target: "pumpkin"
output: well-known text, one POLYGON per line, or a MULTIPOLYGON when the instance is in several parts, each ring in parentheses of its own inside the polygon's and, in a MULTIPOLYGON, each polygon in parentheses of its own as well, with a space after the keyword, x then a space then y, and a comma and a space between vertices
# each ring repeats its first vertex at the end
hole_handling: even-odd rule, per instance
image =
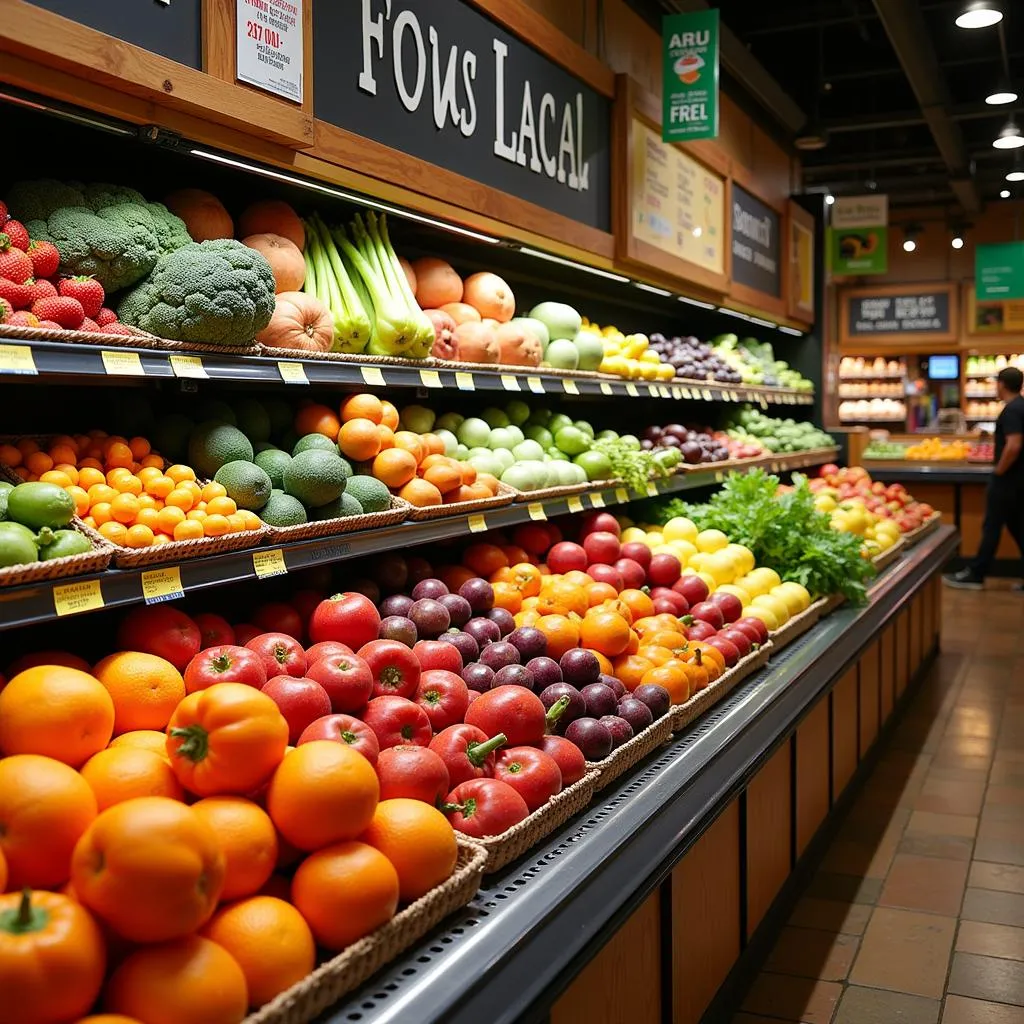
POLYGON ((251 235, 242 239, 243 244, 261 253, 270 265, 275 281, 275 291, 279 293, 297 291, 301 289, 305 278, 305 260, 299 248, 287 238, 278 234, 264 233, 251 235))
POLYGON ((455 330, 454 337, 459 359, 468 362, 495 364, 499 362, 499 345, 493 329, 481 323, 468 321, 458 325, 455 330))
POLYGON ((438 308, 449 315, 457 325, 468 322, 480 322, 481 318, 480 313, 472 306, 462 302, 451 302, 443 305, 438 308))
POLYGON ((415 298, 418 286, 416 274, 410 262, 405 257, 399 257, 399 263, 404 273, 410 289, 415 298))
POLYGON ((443 310, 437 309, 428 309, 424 311, 434 329, 435 338, 431 350, 431 355, 437 358, 452 360, 457 359, 457 348, 454 341, 454 334, 457 324, 449 314, 443 310))
POLYGON ((499 348, 499 362, 503 364, 534 367, 539 366, 542 356, 541 343, 534 333, 520 324, 502 323, 494 331, 499 348))
POLYGON ((170 210, 184 221, 189 234, 195 242, 234 237, 233 222, 225 207, 217 197, 204 190, 192 188, 185 188, 173 192, 165 197, 164 203, 170 210))
POLYGON ((245 209, 239 218, 238 225, 238 234, 243 237, 256 234, 275 234, 288 238, 299 250, 304 251, 305 241, 305 231, 301 219, 289 204, 280 200, 264 200, 253 203, 245 209))
POLYGON ((479 272, 468 277, 464 284, 463 301, 477 309, 483 318, 492 318, 501 323, 511 320, 515 311, 515 298, 509 285, 498 275, 488 272, 479 272))
POLYGON ((463 297, 463 281, 447 261, 432 257, 422 257, 411 265, 416 278, 416 298, 422 308, 439 308, 448 303, 459 302, 463 297))
POLYGON ((286 291, 276 295, 275 310, 269 325, 256 335, 256 340, 267 346, 313 352, 330 351, 333 345, 334 331, 332 318, 326 306, 314 296, 298 291, 286 291))

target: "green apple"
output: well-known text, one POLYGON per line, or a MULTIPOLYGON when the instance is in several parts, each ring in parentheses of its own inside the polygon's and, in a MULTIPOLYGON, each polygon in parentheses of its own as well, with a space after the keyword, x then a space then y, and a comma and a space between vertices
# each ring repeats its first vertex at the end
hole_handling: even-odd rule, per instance
POLYGON ((490 433, 488 445, 492 450, 503 449, 511 449, 516 442, 514 437, 506 427, 495 427, 490 433))
POLYGON ((503 471, 502 465, 494 452, 488 452, 484 454, 474 455, 469 456, 468 462, 476 469, 478 473, 486 473, 500 478, 503 471))
POLYGON ((596 437, 597 440, 613 440, 617 439, 619 435, 613 430, 607 429, 599 432, 596 437))
POLYGON ((544 355, 544 363, 555 368, 571 370, 578 368, 579 360, 579 352, 573 342, 567 339, 561 338, 552 341, 544 355))
POLYGON ((525 328, 533 333, 537 338, 541 345, 542 352, 546 349, 550 341, 550 335, 548 327, 544 322, 532 317, 519 317, 513 319, 511 322, 525 328))
POLYGON ((574 424, 575 427, 587 435, 589 438, 594 439, 595 435, 594 429, 589 422, 582 420, 577 420, 574 424))
POLYGON ((488 447, 491 429, 482 418, 472 417, 462 421, 458 427, 456 434, 459 441, 471 447, 488 447))
POLYGON ((532 319, 539 320, 547 327, 552 344, 556 339, 571 339, 580 330, 582 319, 579 313, 573 308, 564 303, 552 301, 545 301, 534 307, 527 315, 532 319))
POLYGON ((577 470, 580 469, 569 462, 554 462, 553 464, 557 481, 557 486, 565 486, 573 484, 577 482, 577 470))
POLYGON ((483 410, 480 417, 485 420, 491 428, 506 427, 510 424, 510 419, 504 411, 495 407, 488 407, 483 410))
POLYGON ((555 446, 553 445, 548 448, 546 454, 552 459, 562 461, 569 461, 569 456, 564 452, 555 446))
MULTIPOLYGON (((500 466, 502 472, 517 462, 510 449, 505 448, 497 448, 491 453, 500 466)), ((500 473, 494 475, 500 476, 500 473)))
POLYGON ((564 427, 573 425, 571 418, 562 413, 558 413, 551 416, 550 420, 546 425, 548 430, 555 434, 564 427))
POLYGON ((432 410, 420 405, 412 404, 401 409, 399 425, 401 429, 421 434, 431 432, 435 425, 436 414, 432 410))
POLYGON ((434 429, 445 429, 457 434, 458 429, 465 419, 464 415, 454 412, 447 412, 438 417, 434 425, 434 429))
POLYGON ((445 454, 449 456, 455 455, 458 447, 458 440, 455 434, 448 430, 443 428, 436 431, 436 435, 442 440, 445 446, 445 454))
POLYGON ((551 447, 554 442, 552 433, 544 427, 534 424, 527 426, 524 432, 526 438, 537 442, 541 447, 546 449, 551 447))
POLYGON ((528 419, 528 424, 546 427, 552 417, 553 413, 546 407, 540 407, 532 410, 528 419))
POLYGON ((512 452, 518 461, 538 461, 543 459, 544 451, 540 444, 533 440, 525 440, 513 447, 512 452))
POLYGON ((469 448, 465 445, 461 443, 457 445, 454 455, 455 458, 460 461, 466 461, 469 456, 469 448))
POLYGON ((568 455, 575 456, 589 450, 591 443, 590 438, 574 425, 569 425, 558 430, 555 435, 555 443, 558 449, 568 455))
POLYGON ((591 481, 608 479, 611 473, 611 463, 607 456, 597 451, 586 451, 576 456, 574 462, 586 473, 587 479, 591 481))
POLYGON ((520 443, 525 439, 525 435, 521 429, 514 424, 511 424, 505 428, 513 439, 513 446, 520 443))
POLYGON ((629 434, 624 434, 619 439, 621 443, 630 449, 633 450, 639 451, 642 447, 639 439, 635 435, 629 434))
POLYGON ((573 342, 578 352, 578 368, 582 370, 596 370, 600 365, 605 355, 604 340, 600 335, 591 330, 583 329, 575 335, 573 342))
POLYGON ((521 427, 526 423, 530 416, 531 412, 530 408, 526 402, 520 399, 512 399, 505 405, 505 411, 510 421, 514 424, 521 427))

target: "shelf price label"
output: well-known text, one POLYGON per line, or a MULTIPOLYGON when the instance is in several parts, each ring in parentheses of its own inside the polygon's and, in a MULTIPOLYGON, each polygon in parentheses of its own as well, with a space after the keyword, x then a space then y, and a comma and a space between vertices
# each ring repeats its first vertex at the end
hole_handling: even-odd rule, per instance
POLYGON ((636 386, 633 382, 626 382, 625 387, 626 393, 631 397, 639 397, 639 392, 636 386))
POLYGON ((690 390, 686 387, 680 387, 680 393, 681 397, 686 400, 690 400, 692 396, 690 390))
POLYGON ((610 396, 614 393, 611 384, 607 381, 601 381, 599 385, 600 390, 602 394, 606 396, 610 396))
POLYGON ((52 591, 56 616, 61 617, 86 612, 104 607, 104 600, 99 579, 52 586, 52 591))
POLYGON ((169 358, 170 365, 175 376, 179 378, 210 379, 200 356, 171 354, 169 358))
POLYGON ((615 498, 618 503, 626 503, 629 499, 628 490, 624 487, 619 487, 615 489, 615 498))
POLYGON ((283 381, 290 384, 309 385, 309 381, 305 372, 304 366, 301 362, 291 361, 277 361, 277 367, 283 381))
POLYGON ((680 400, 682 397, 682 391, 681 387, 677 386, 673 386, 671 390, 673 400, 680 400))
POLYGON ((572 513, 577 513, 582 512, 584 508, 582 500, 579 496, 569 496, 567 499, 568 510, 572 513))
POLYGON ((547 517, 543 504, 539 502, 533 502, 528 504, 528 511, 530 519, 536 521, 546 521, 547 517))
POLYGON ((375 366, 361 366, 360 370, 362 378, 365 384, 369 386, 383 387, 387 385, 381 369, 375 366))
POLYGON ((565 393, 573 395, 579 395, 580 393, 576 382, 569 378, 563 378, 563 389, 565 393))
POLYGON ((714 474, 714 479, 716 483, 723 483, 725 479, 725 474, 723 471, 719 471, 714 474))
POLYGON ((545 388, 542 379, 535 376, 527 376, 527 382, 530 392, 537 394, 545 394, 545 388))
POLYGON ((282 549, 256 550, 252 555, 252 559, 255 575, 259 578, 263 578, 286 574, 288 570, 282 549))
POLYGON ((518 379, 514 375, 508 374, 502 374, 500 379, 504 390, 511 392, 520 392, 521 390, 518 379))
POLYGON ((31 375, 38 375, 32 351, 28 346, 7 344, 0 344, 0 372, 8 374, 31 375))
POLYGON ((713 400, 712 392, 708 389, 703 389, 701 396, 703 400, 709 402, 713 400))
POLYGON ((647 386, 648 396, 655 398, 659 397, 659 394, 657 386, 653 384, 648 384, 647 386))
POLYGON ((163 568, 145 571, 141 574, 142 592, 146 604, 152 604, 184 598, 184 591, 178 566, 172 566, 163 568))
POLYGON ((758 402, 763 410, 767 410, 768 404, 766 397, 763 395, 757 395, 758 402))
POLYGON ((589 495, 592 508, 604 508, 606 505, 602 492, 595 492, 589 495))
POLYGON ((464 371, 457 371, 455 374, 456 385, 459 390, 470 391, 476 391, 475 382, 472 373, 464 371))
POLYGON ((431 388, 442 388, 443 386, 440 376, 437 370, 420 369, 419 374, 421 383, 424 387, 431 388))
POLYGON ((145 376, 145 371, 138 353, 131 350, 116 351, 108 350, 101 350, 101 357, 106 375, 116 376, 145 376))
POLYGON ((468 526, 471 533, 485 532, 488 528, 484 514, 477 513, 467 516, 468 526))

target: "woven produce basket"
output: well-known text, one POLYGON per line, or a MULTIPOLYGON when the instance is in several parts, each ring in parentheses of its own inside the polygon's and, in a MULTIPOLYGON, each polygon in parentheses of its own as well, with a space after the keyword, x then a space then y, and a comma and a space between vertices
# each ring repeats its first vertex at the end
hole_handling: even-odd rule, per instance
POLYGON ((746 468, 765 465, 765 456, 758 456, 748 459, 730 459, 717 462, 693 464, 681 463, 675 467, 676 473, 706 473, 722 471, 730 471, 734 469, 746 468))
POLYGON ((93 332, 65 330, 57 331, 48 329, 5 325, 0 324, 0 338, 9 338, 30 341, 35 340, 92 345, 112 349, 122 348, 163 351, 178 353, 207 353, 229 355, 255 355, 260 351, 255 341, 246 346, 226 346, 193 342, 182 342, 161 338, 125 324, 132 331, 132 335, 115 335, 93 332))
POLYGON ((504 484, 499 484, 498 493, 492 497, 463 502, 459 502, 423 507, 410 506, 406 518, 411 521, 423 521, 472 514, 506 506, 512 503, 516 493, 514 489, 504 484))
POLYGON ((594 786, 595 793, 602 790, 631 768, 669 741, 672 734, 672 718, 670 713, 666 714, 616 749, 606 758, 597 762, 587 762, 587 770, 599 773, 594 786))
POLYGON ((524 854, 532 847, 587 806, 592 798, 599 775, 598 771, 588 771, 583 778, 561 791, 521 822, 499 836, 472 840, 486 851, 487 857, 484 874, 494 873, 524 854))
POLYGON ((770 633, 770 638, 773 648, 777 651, 788 645, 808 631, 818 622, 829 602, 829 598, 820 598, 812 602, 808 608, 789 619, 782 627, 770 633))
POLYGON ((942 516, 941 512, 936 511, 918 527, 902 535, 902 540, 907 548, 915 546, 922 540, 937 529, 940 525, 942 516))
POLYGON ((284 527, 266 524, 266 539, 270 542, 283 542, 305 540, 338 535, 395 525, 405 520, 412 506, 396 496, 392 496, 390 509, 379 512, 310 522, 284 527))
MULTIPOLYGON (((256 547, 266 540, 267 527, 255 530, 228 534, 218 537, 206 537, 166 543, 145 548, 135 549, 113 544, 113 563, 117 568, 126 569, 145 568, 150 566, 161 565, 256 547)), ((97 532, 83 524, 81 528, 94 542, 106 540, 97 532)))
POLYGON ((307 1024, 361 985, 381 968, 407 950, 453 913, 468 904, 478 891, 483 876, 486 854, 481 847, 460 837, 456 870, 450 878, 398 913, 387 923, 316 968, 312 973, 245 1018, 244 1024, 307 1024))
POLYGON ((398 356, 370 356, 363 353, 315 352, 258 344, 258 354, 270 358, 304 362, 329 362, 382 367, 386 366, 435 368, 448 364, 432 359, 414 359, 398 356))
POLYGON ((669 713, 672 733, 679 732, 705 713, 726 696, 740 683, 767 663, 773 646, 770 640, 743 658, 710 685, 694 694, 685 704, 672 706, 669 713))
POLYGON ((881 552, 872 558, 872 563, 875 567, 877 572, 881 572, 900 558, 906 548, 905 538, 902 537, 889 548, 881 552))
POLYGON ((89 530, 81 521, 76 518, 65 528, 74 529, 87 537, 92 545, 94 550, 69 556, 0 568, 0 587, 5 587, 53 580, 104 571, 110 564, 114 549, 105 539, 89 530))
POLYGON ((523 503, 553 499, 575 495, 593 491, 609 489, 619 485, 620 481, 610 480, 587 482, 578 484, 554 486, 527 491, 514 490, 514 502, 523 503))

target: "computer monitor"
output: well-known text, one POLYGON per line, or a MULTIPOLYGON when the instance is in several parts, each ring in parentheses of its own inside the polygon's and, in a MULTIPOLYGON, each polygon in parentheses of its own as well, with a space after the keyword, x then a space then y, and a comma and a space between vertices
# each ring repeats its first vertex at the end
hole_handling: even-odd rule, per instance
POLYGON ((933 355, 928 358, 928 379, 933 380, 959 380, 959 357, 955 355, 933 355))

